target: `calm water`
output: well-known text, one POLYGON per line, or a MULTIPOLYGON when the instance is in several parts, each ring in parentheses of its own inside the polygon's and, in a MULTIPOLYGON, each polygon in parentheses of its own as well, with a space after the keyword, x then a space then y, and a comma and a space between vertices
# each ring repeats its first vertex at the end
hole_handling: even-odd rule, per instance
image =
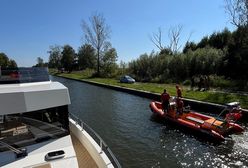
POLYGON ((75 81, 54 77, 53 80, 58 81, 62 83, 69 88, 72 103, 69 107, 70 111, 78 116, 98 133, 110 147, 124 168, 125 167, 174 167, 248 167, 248 129, 241 135, 233 135, 230 139, 219 145, 209 143, 187 133, 178 130, 174 127, 162 122, 154 121, 151 117, 151 112, 149 108, 149 103, 151 100, 116 91, 111 90, 75 81))

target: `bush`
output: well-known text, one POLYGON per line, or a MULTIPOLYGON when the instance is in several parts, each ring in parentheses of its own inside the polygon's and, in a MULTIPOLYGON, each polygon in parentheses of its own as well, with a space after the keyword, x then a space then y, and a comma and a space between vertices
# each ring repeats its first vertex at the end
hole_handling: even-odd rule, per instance
POLYGON ((183 81, 183 83, 182 84, 187 86, 191 85, 191 81, 187 79, 188 80, 183 81))
POLYGON ((235 84, 230 80, 225 79, 225 77, 223 76, 211 75, 209 76, 210 82, 210 86, 217 88, 217 87, 220 88, 225 88, 234 87, 235 84))
POLYGON ((165 55, 167 54, 156 54, 152 52, 150 55, 146 54, 141 55, 138 59, 133 61, 129 63, 129 72, 135 77, 137 81, 150 82, 168 82, 168 80, 178 83, 190 78, 192 76, 206 75, 217 74, 220 67, 221 61, 225 53, 221 50, 207 47, 205 48, 201 48, 194 51, 189 51, 185 54, 165 55))
POLYGON ((82 75, 85 77, 92 77, 95 72, 95 70, 93 69, 86 68, 83 72, 82 70, 82 75))

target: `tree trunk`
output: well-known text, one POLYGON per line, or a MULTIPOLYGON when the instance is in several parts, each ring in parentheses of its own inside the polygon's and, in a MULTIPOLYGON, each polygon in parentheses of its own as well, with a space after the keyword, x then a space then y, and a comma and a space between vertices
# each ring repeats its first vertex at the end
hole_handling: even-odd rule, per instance
POLYGON ((97 49, 97 76, 100 76, 100 56, 99 49, 97 49))

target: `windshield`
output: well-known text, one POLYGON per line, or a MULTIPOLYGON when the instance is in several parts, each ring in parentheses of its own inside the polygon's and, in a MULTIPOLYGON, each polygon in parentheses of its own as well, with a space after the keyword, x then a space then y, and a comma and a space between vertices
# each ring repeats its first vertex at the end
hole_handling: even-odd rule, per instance
POLYGON ((133 79, 129 76, 124 76, 128 79, 133 79))
MULTIPOLYGON (((30 145, 35 144, 49 140, 59 138, 69 134, 68 110, 68 106, 62 106, 60 107, 51 108, 38 111, 29 112, 16 114, 12 115, 5 115, 0 117, 0 142, 13 146, 16 148, 23 147, 30 145)), ((0 147, 0 152, 4 151, 9 150, 6 146, 2 145, 0 147)))
POLYGON ((0 66, 0 84, 6 84, 21 83, 38 82, 47 81, 51 80, 49 78, 48 69, 44 67, 40 67, 24 68, 1 68, 0 66))

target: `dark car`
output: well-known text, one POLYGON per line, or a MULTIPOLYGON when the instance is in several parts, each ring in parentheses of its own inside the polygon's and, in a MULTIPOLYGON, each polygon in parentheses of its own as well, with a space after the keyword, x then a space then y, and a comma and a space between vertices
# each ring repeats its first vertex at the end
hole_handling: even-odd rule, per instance
POLYGON ((127 75, 126 75, 120 78, 120 80, 121 83, 135 83, 135 79, 134 79, 131 77, 127 75))

